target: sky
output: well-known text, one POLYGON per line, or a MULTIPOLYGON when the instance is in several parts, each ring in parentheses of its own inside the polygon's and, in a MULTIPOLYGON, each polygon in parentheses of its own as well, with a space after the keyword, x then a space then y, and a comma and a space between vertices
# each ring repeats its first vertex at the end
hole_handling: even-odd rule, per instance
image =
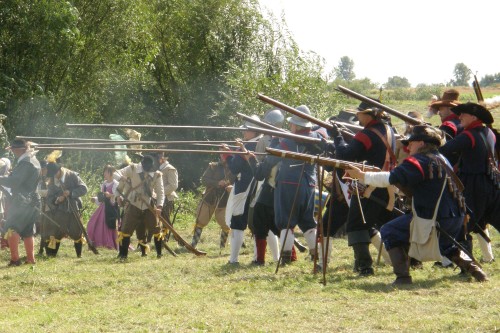
POLYGON ((445 83, 454 78, 453 73, 456 63, 464 63, 480 79, 485 75, 500 73, 500 50, 499 46, 500 26, 500 1, 496 0, 433 0, 406 1, 402 0, 259 0, 262 10, 268 9, 279 18, 284 13, 287 26, 302 51, 312 51, 325 58, 327 73, 338 65, 341 57, 347 56, 354 61, 354 71, 357 79, 368 77, 373 82, 384 84, 390 76, 406 77, 413 86, 420 84, 445 83))

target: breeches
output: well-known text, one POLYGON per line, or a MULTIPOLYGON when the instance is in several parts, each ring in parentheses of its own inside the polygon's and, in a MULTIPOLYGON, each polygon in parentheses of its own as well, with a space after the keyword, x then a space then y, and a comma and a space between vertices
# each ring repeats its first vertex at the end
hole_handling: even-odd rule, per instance
POLYGON ((217 206, 208 204, 204 201, 201 201, 198 207, 197 211, 197 215, 196 226, 200 228, 203 228, 207 226, 213 215, 216 221, 222 230, 226 231, 226 232, 230 230, 225 221, 225 208, 214 208, 217 206))
POLYGON ((254 231, 256 239, 265 239, 268 235, 270 229, 274 234, 279 235, 279 232, 274 222, 274 208, 261 203, 257 202, 254 208, 253 221, 254 231))
POLYGON ((334 199, 330 199, 326 205, 326 210, 323 216, 323 234, 326 238, 328 236, 333 237, 338 231, 346 222, 349 211, 349 207, 345 201, 339 201, 334 199))
MULTIPOLYGON (((410 213, 401 216, 385 224, 380 230, 382 239, 387 250, 390 250, 391 248, 408 246, 410 237, 410 223, 414 215, 410 213)), ((440 228, 456 239, 461 232, 463 226, 462 222, 464 217, 451 217, 453 218, 439 219, 438 224, 440 228)), ((440 232, 439 237, 439 244, 441 255, 447 255, 452 252, 455 248, 453 241, 440 232)))
POLYGON ((60 240, 66 236, 76 241, 82 239, 82 230, 80 225, 73 213, 66 212, 58 210, 54 210, 47 213, 47 214, 54 222, 50 221, 46 216, 42 220, 43 226, 42 230, 43 234, 43 239, 46 240, 53 236, 56 240, 60 240), (53 223, 56 222, 58 226, 53 223))
POLYGON ((144 240, 146 237, 146 232, 153 234, 157 234, 161 232, 161 228, 158 220, 154 214, 148 209, 142 210, 132 205, 128 205, 125 211, 121 229, 122 234, 131 235, 136 231, 138 240, 144 240))
POLYGON ((281 182, 278 181, 274 199, 275 219, 276 226, 278 230, 291 229, 298 225, 303 232, 316 227, 316 223, 314 219, 314 187, 303 184, 298 185, 281 182))

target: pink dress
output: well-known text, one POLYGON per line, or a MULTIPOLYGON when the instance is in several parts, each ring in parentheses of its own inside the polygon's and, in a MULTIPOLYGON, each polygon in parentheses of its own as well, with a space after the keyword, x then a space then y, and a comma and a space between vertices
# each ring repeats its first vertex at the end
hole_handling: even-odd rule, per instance
MULTIPOLYGON (((104 202, 97 202, 99 206, 90 218, 87 227, 87 231, 89 238, 93 243, 95 247, 103 247, 111 249, 118 249, 117 242, 117 233, 116 228, 114 229, 109 227, 106 222, 106 206, 104 202)), ((113 193, 113 189, 118 183, 115 179, 112 183, 104 182, 102 186, 102 190, 109 193, 113 193)), ((112 204, 115 204, 113 199, 111 199, 112 204)))

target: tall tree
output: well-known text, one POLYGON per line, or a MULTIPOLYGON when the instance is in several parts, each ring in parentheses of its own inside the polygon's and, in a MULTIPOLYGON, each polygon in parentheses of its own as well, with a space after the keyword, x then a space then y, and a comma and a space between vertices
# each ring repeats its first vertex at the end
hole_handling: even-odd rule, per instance
POLYGON ((471 77, 471 73, 469 68, 463 63, 457 63, 454 68, 454 80, 452 81, 454 86, 468 86, 468 82, 470 81, 471 77))
POLYGON ((354 61, 347 56, 343 56, 340 60, 338 65, 339 66, 335 68, 335 72, 337 76, 337 77, 348 82, 353 80, 355 78, 354 67, 354 61))
POLYGON ((403 77, 395 76, 391 77, 389 77, 387 82, 384 84, 385 88, 389 89, 400 88, 409 88, 412 86, 411 85, 407 78, 403 77))

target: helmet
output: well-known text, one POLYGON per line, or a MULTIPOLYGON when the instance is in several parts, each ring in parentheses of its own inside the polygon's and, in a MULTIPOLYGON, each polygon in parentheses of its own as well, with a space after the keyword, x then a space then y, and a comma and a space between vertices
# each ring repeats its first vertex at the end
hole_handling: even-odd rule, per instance
POLYGON ((273 126, 281 128, 283 125, 284 120, 284 116, 280 110, 276 109, 266 112, 263 121, 273 126))
MULTIPOLYGON (((299 126, 307 128, 311 128, 313 124, 309 121, 301 117, 294 115, 292 117, 287 118, 288 122, 299 126)), ((311 115, 311 113, 308 107, 304 105, 299 105, 301 106, 296 107, 297 110, 307 115, 311 115)))

